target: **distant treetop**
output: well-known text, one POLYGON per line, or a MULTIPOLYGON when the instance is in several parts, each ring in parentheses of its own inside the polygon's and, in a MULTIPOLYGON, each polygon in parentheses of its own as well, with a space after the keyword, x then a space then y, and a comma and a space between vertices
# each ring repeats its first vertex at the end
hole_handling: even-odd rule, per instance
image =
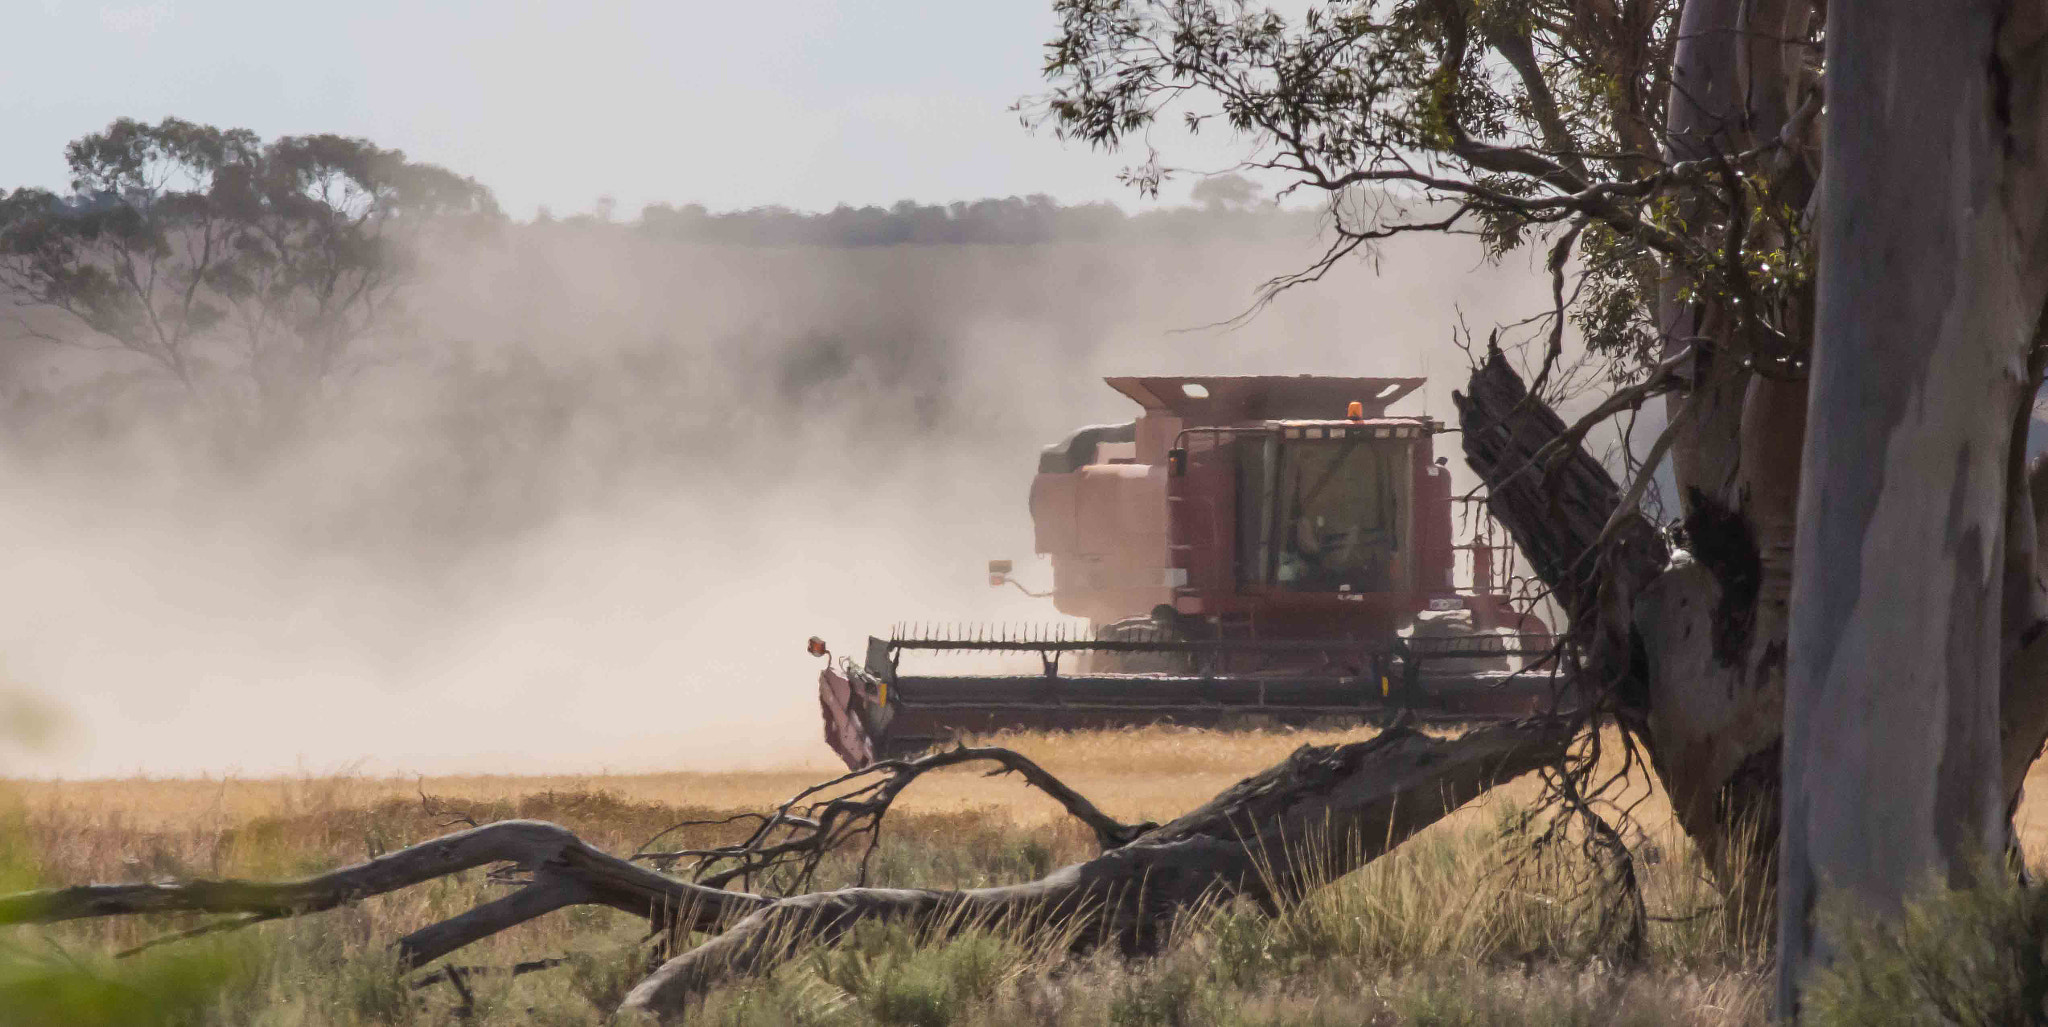
MULTIPOLYGON (((824 213, 809 213, 775 205, 716 214, 695 203, 680 208, 658 203, 644 209, 636 229, 652 237, 681 241, 743 245, 790 245, 861 247, 907 244, 1022 244, 1146 239, 1187 240, 1202 238, 1299 238, 1314 231, 1317 213, 1251 205, 1248 182, 1244 190, 1227 190, 1227 203, 1206 197, 1205 207, 1169 208, 1131 214, 1106 201, 1064 207, 1045 194, 928 206, 905 200, 888 207, 843 205, 824 213)), ((579 218, 556 222, 541 217, 536 224, 595 225, 598 219, 579 218)))

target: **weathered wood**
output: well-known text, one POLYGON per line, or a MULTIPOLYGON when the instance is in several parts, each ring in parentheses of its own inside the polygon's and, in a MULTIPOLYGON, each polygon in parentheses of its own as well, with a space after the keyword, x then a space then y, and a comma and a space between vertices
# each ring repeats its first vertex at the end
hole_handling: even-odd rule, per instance
POLYGON ((1578 691, 1595 706, 1642 733, 1650 706, 1631 631, 1630 612, 1639 594, 1666 564, 1669 552, 1656 526, 1637 511, 1617 513, 1622 493, 1608 472, 1579 445, 1569 443, 1566 424, 1545 403, 1529 395, 1520 377, 1497 348, 1473 371, 1465 391, 1452 394, 1463 425, 1463 447, 1468 462, 1487 485, 1489 507, 1571 619, 1569 634, 1586 655, 1578 691))
POLYGON ((1103 850, 1120 846, 1155 824, 1125 825, 1106 815, 1089 800, 1025 756, 1005 747, 957 745, 911 757, 882 760, 805 789, 769 813, 742 815, 761 821, 755 831, 738 843, 706 849, 635 853, 633 859, 647 859, 667 868, 684 859, 694 859, 694 881, 718 889, 733 881, 749 881, 780 868, 794 868, 789 891, 807 890, 824 857, 864 837, 872 845, 882 821, 899 795, 926 772, 978 762, 998 764, 990 774, 1017 773, 1028 785, 1047 794, 1092 831, 1103 850), (777 831, 790 832, 777 840, 777 831))
MULTIPOLYGON (((529 821, 502 821, 426 842, 357 865, 292 882, 198 881, 178 884, 90 885, 0 896, 0 925, 56 922, 95 916, 188 912, 243 914, 236 925, 324 910, 476 867, 509 863, 529 871, 529 881, 511 893, 399 939, 401 962, 414 967, 525 921, 572 904, 603 904, 632 913, 675 935, 696 929, 718 936, 668 962, 631 992, 625 1011, 669 1017, 723 979, 767 970, 805 946, 832 942, 862 920, 911 920, 936 937, 973 925, 1064 931, 1077 948, 1111 944, 1128 953, 1151 951, 1164 941, 1177 916, 1209 902, 1241 896, 1273 910, 1377 857, 1498 783, 1559 761, 1573 738, 1575 721, 1539 719, 1485 728, 1456 739, 1436 739, 1396 726, 1365 742, 1299 749, 1285 761, 1228 789, 1195 810, 1165 825, 1122 826, 1029 760, 1002 758, 998 764, 1032 777, 1113 846, 1096 858, 1024 884, 962 891, 856 888, 775 899, 684 882, 595 850, 558 825, 529 821)), ((952 763, 989 754, 961 748, 952 763)))
MULTIPOLYGON (((1671 469, 1689 549, 1641 592, 1634 612, 1636 637, 1643 650, 1649 755, 1679 819, 1735 901, 1747 910, 1767 906, 1774 884, 1786 597, 1788 593, 1805 395, 1798 368, 1809 341, 1810 317, 1800 290, 1772 300, 1769 332, 1757 325, 1759 299, 1739 269, 1723 266, 1718 283, 1710 267, 1667 267, 1659 313, 1667 358, 1684 352, 1686 386, 1668 398, 1668 412, 1689 414, 1674 430, 1671 469)), ((1809 202, 1819 147, 1794 107, 1818 107, 1817 89, 1803 44, 1817 10, 1804 0, 1709 0, 1684 7, 1675 57, 1664 146, 1667 161, 1706 160, 1776 144, 1760 182, 1771 203, 1799 211, 1809 202)), ((1718 236, 1709 242, 1731 262, 1739 253, 1801 249, 1783 222, 1750 216, 1751 198, 1731 174, 1720 196, 1697 190, 1682 200, 1683 216, 1718 236)))
MULTIPOLYGON (((1662 568, 1641 557, 1616 560, 1570 559, 1590 545, 1620 492, 1598 463, 1580 451, 1538 468, 1531 462, 1566 431, 1566 423, 1530 400, 1505 360, 1492 353, 1457 400, 1466 429, 1467 458, 1491 487, 1494 511, 1566 607, 1614 619, 1596 630, 1575 622, 1574 632, 1590 641, 1602 671, 1588 676, 1616 688, 1616 713, 1639 712, 1642 742, 1683 826, 1747 918, 1765 920, 1774 902, 1786 642, 1792 580, 1794 503, 1802 463, 1784 456, 1790 443, 1806 435, 1804 384, 1750 375, 1735 437, 1739 455, 1727 468, 1733 509, 1698 490, 1687 526, 1691 549, 1674 552, 1662 568), (1634 598, 1627 605, 1600 598, 1607 587, 1634 598)), ((2000 638, 2000 795, 2010 804, 2048 734, 2048 627, 2040 547, 2048 521, 2034 495, 2048 491, 2048 469, 1999 508, 2017 551, 2008 561, 2006 593, 2028 597, 2028 604, 2008 611, 2000 638)), ((1998 460, 2024 442, 2024 427, 1991 432, 1998 460)))
POLYGON ((1735 581, 1734 597, 1722 583, 1751 543, 1736 516, 1697 517, 1691 522, 1694 548, 1706 547, 1711 561, 1669 551, 1656 527, 1636 509, 1616 511, 1622 493, 1608 472, 1578 444, 1559 450, 1568 427, 1548 406, 1529 397, 1519 376, 1497 350, 1472 372, 1467 390, 1453 395, 1463 423, 1466 458, 1488 486, 1490 508, 1573 619, 1571 635, 1587 653, 1581 691, 1640 738, 1687 834, 1699 845, 1724 885, 1752 904, 1769 892, 1779 708, 1776 689, 1740 685, 1752 666, 1772 664, 1758 649, 1771 643, 1735 629, 1753 623, 1756 592, 1735 581))
POLYGON ((562 906, 579 902, 607 905, 662 924, 708 931, 768 905, 771 900, 757 895, 710 888, 671 878, 592 848, 562 827, 545 822, 517 820, 493 823, 401 849, 362 863, 295 881, 205 880, 164 884, 97 884, 50 889, 0 896, 0 925, 53 922, 111 915, 190 912, 290 916, 322 911, 481 866, 506 863, 533 870, 535 878, 517 892, 448 922, 426 928, 401 941, 400 948, 410 966, 423 963, 488 934, 562 906))
POLYGON ((407 969, 416 968, 482 939, 517 925, 572 905, 598 903, 592 889, 579 879, 558 876, 546 867, 536 872, 537 880, 502 897, 482 904, 454 917, 426 926, 401 938, 397 944, 400 964, 407 969))
POLYGON ((937 936, 977 924, 1031 932, 1057 927, 1071 932, 1078 947, 1113 943, 1126 952, 1146 952, 1164 940, 1177 914, 1222 898, 1241 895, 1271 909, 1376 857, 1498 783, 1559 760, 1571 737, 1569 726, 1547 721, 1498 726, 1446 741, 1396 727, 1368 741, 1328 747, 1303 747, 1281 764, 1237 784, 1203 806, 1094 859, 1025 884, 960 891, 860 888, 793 897, 763 908, 697 948, 670 960, 627 995, 625 1011, 661 1017, 679 1016, 688 1002, 726 978, 763 973, 805 947, 834 940, 865 920, 908 921, 937 936))
MULTIPOLYGON (((2017 408, 2008 449, 2008 493, 2006 553, 2002 575, 2001 679, 1999 704, 2001 763, 2001 790, 2009 816, 2016 811, 2028 770, 2048 742, 2048 573, 2042 568, 2048 549, 2048 457, 2027 464, 2027 441, 2033 413, 2032 403, 2017 408)), ((2048 369, 2048 315, 2044 315, 2035 332, 2027 382, 2029 394, 2039 394, 2044 369, 2048 369)))
MULTIPOLYGON (((1562 607, 1575 617, 1598 606, 1600 592, 1617 569, 1644 580, 1662 567, 1666 552, 1655 526, 1639 515, 1614 533, 1608 554, 1595 555, 1596 545, 1619 503, 1621 492, 1611 475, 1580 446, 1559 447, 1567 425, 1547 404, 1535 399, 1499 349, 1493 349, 1471 375, 1465 391, 1452 394, 1461 421, 1464 457, 1487 485, 1489 507, 1562 607)), ((1574 632, 1592 626, 1574 619, 1574 632)))

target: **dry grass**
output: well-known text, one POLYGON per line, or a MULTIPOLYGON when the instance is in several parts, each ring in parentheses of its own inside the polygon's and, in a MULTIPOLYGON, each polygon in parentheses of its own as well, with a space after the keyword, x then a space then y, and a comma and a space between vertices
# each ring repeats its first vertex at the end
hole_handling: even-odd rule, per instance
MULTIPOLYGON (((1276 921, 1239 908, 1211 911, 1161 960, 1135 967, 1100 955, 1075 966, 1014 939, 973 937, 929 951, 883 930, 714 999, 706 1023, 981 1024, 1644 1023, 1763 1024, 1762 951, 1723 909, 1655 794, 1637 810, 1652 856, 1640 866, 1652 912, 1674 918, 1653 924, 1648 962, 1623 973, 1608 966, 1582 903, 1581 868, 1564 859, 1528 864, 1505 826, 1535 793, 1530 781, 1497 791, 1276 921)), ((41 882, 124 881, 196 876, 284 876, 333 867, 445 832, 455 808, 480 821, 525 816, 561 822, 608 851, 627 852, 672 822, 770 805, 834 770, 823 765, 751 774, 667 774, 606 777, 20 782, 8 786, 14 810, 0 826, 0 888, 41 882)), ((395 983, 386 945, 400 934, 501 892, 475 872, 300 921, 258 926, 220 940, 186 941, 116 965, 105 955, 195 921, 180 918, 124 919, 0 933, 0 1000, 0 1025, 62 1021, 287 1024, 448 1023, 458 1004, 446 986, 416 993, 395 983), (18 982, 112 978, 149 1001, 136 1008, 81 1006, 82 984, 38 1006, 18 982)), ((1089 835, 1016 781, 958 769, 918 782, 891 818, 874 868, 878 884, 965 887, 1024 879, 1091 854, 1089 835)), ((1123 819, 1159 819, 1189 808, 1301 744, 1361 736, 1337 732, 1216 734, 1153 729, 1005 739, 1123 819)), ((591 1023, 639 972, 638 924, 609 910, 583 909, 559 913, 462 952, 461 963, 501 967, 542 956, 571 956, 570 964, 532 976, 478 978, 473 1022, 591 1023)), ((2048 811, 2031 804, 2021 817, 2030 854, 2048 839, 2048 811)), ((724 840, 708 827, 681 842, 724 840)))
MULTIPOLYGON (((33 809, 120 815, 126 823, 146 831, 210 820, 232 823, 300 808, 370 807, 391 800, 415 801, 422 792, 454 801, 490 801, 543 793, 605 792, 627 801, 685 808, 755 809, 770 806, 845 769, 828 755, 813 763, 780 769, 741 773, 687 772, 627 775, 475 776, 416 778, 331 777, 191 779, 128 778, 71 782, 12 782, 8 787, 33 809)), ((1014 744, 1115 815, 1134 820, 1172 815, 1273 762, 1301 744, 1322 744, 1364 736, 1358 731, 1249 732, 1232 734, 1156 728, 1108 733, 1052 734, 993 739, 998 744, 1014 744)), ((1020 825, 1048 822, 1064 815, 1058 806, 1011 778, 990 779, 969 768, 930 775, 904 796, 900 809, 919 812, 1000 811, 1020 825)))

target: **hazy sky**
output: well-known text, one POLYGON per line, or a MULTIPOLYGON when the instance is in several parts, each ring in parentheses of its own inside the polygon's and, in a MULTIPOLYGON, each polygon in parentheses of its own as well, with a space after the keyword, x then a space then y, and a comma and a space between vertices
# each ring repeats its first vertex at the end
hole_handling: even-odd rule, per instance
MULTIPOLYGON (((733 766, 829 757, 818 740, 811 633, 850 653, 894 620, 1046 620, 1052 610, 985 584, 985 559, 1031 557, 1026 491, 1038 447, 1081 425, 1132 415, 1095 377, 1112 372, 1438 374, 1409 408, 1443 414, 1463 361, 1449 329, 1462 316, 1479 329, 1544 308, 1548 293, 1527 252, 1489 266, 1470 239, 1410 238, 1276 304, 1239 332, 1182 332, 1242 313, 1257 283, 1312 260, 1318 240, 1132 242, 1116 247, 689 248, 613 233, 528 233, 439 260, 417 307, 419 359, 388 363, 275 473, 222 484, 153 432, 37 465, 46 475, 0 465, 0 564, 34 586, 1 594, 0 687, 49 698, 70 725, 49 751, 11 758, 0 736, 0 771, 72 776, 368 767, 380 772, 733 766), (838 382, 805 402, 791 457, 726 463, 637 445, 640 409, 660 440, 671 417, 747 425, 816 350, 847 354, 838 382), (464 518, 554 495, 598 496, 518 535, 488 535, 459 561, 426 538, 352 547, 410 507, 360 497, 462 496, 464 518), (442 346, 504 363, 500 394, 445 400, 442 346), (939 386, 958 416, 890 434, 858 431, 864 404, 899 413, 939 386), (519 434, 537 417, 567 409, 561 453, 519 434), (641 379, 650 352, 690 373, 641 379), (476 463, 512 470, 476 480, 476 463)), ((1139 205, 1115 173, 1145 154, 1102 155, 1026 132, 1008 106, 1036 90, 1052 0, 788 0, 768 5, 682 0, 295 3, 289 0, 1 0, 0 185, 64 186, 63 144, 121 117, 179 117, 277 135, 345 132, 479 178, 515 216, 584 211, 608 193, 628 218, 649 202, 808 208, 1028 194, 1139 205)), ((1168 150, 1178 163, 1229 167, 1227 139, 1168 150)))
MULTIPOLYGON (((266 0, 15 0, 4 23, 13 44, 0 68, 0 185, 63 186, 62 144, 124 115, 151 120, 167 115, 274 135, 327 131, 359 135, 481 179, 516 217, 546 203, 559 214, 585 210, 607 192, 626 216, 650 202, 701 203, 718 210, 776 203, 805 209, 915 199, 926 203, 1044 191, 1070 203, 1107 197, 1135 207, 1138 197, 1115 181, 1115 171, 1143 155, 1103 155, 1024 130, 1007 106, 1038 90, 1042 46, 1054 29, 1050 0, 784 0, 770 4, 699 0, 365 0, 339 5, 266 0)), ((1187 158, 1222 167, 1230 151, 1220 138, 1187 158)))

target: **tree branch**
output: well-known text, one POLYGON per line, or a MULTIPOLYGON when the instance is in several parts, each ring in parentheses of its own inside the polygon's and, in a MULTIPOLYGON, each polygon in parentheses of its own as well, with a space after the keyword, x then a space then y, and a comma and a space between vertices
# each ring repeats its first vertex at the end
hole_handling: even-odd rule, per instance
POLYGON ((1304 746, 1287 760, 1230 788, 1198 809, 1097 857, 1026 884, 959 891, 857 888, 786 898, 749 916, 710 941, 670 960, 628 993, 622 1011, 663 1017, 678 1016, 689 1002, 726 979, 763 974, 810 946, 834 942, 864 920, 907 921, 932 938, 976 926, 1028 933, 1059 929, 1080 949, 1112 943, 1130 955, 1150 951, 1166 939, 1178 915, 1238 895, 1273 910, 1383 854, 1487 789, 1558 759, 1572 738, 1571 730, 1558 721, 1540 720, 1491 727, 1454 739, 1435 739, 1398 727, 1367 741, 1324 747, 1304 746))
POLYGON ((295 881, 204 880, 173 884, 89 885, 40 890, 0 897, 0 925, 53 922, 114 915, 191 912, 247 914, 268 917, 294 916, 326 910, 488 864, 511 863, 533 871, 533 881, 515 893, 409 935, 399 943, 411 966, 420 964, 484 936, 565 905, 590 902, 614 907, 662 925, 707 930, 766 906, 771 900, 756 895, 719 890, 671 878, 593 849, 565 829, 542 821, 498 822, 405 848, 356 865, 295 881))

